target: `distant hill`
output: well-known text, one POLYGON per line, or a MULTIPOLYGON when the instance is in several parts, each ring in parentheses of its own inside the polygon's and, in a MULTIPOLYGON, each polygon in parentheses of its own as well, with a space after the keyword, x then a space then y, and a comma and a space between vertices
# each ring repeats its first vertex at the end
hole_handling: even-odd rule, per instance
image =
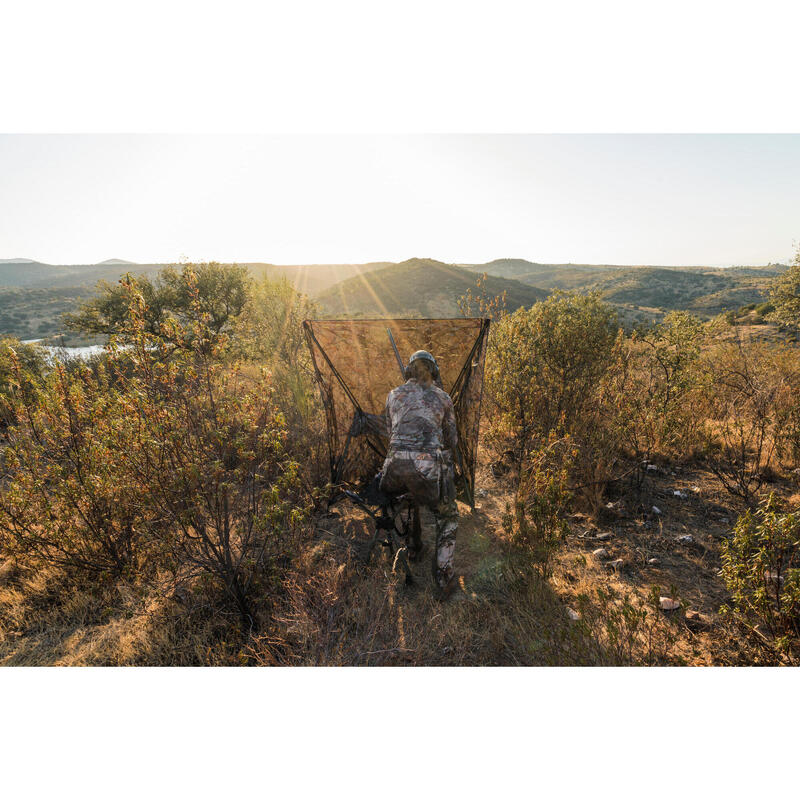
POLYGON ((298 291, 311 296, 315 296, 341 281, 369 272, 389 266, 395 262, 374 262, 362 264, 342 264, 278 265, 263 263, 248 262, 241 265, 248 267, 255 277, 267 276, 271 278, 284 277, 292 283, 298 291))
POLYGON ((672 270, 652 267, 642 267, 616 271, 586 287, 598 291, 607 302, 639 305, 669 309, 682 308, 695 299, 731 287, 736 279, 714 274, 672 270))
MULTIPOLYGON (((317 296, 322 312, 329 315, 420 317, 430 318, 460 316, 457 300, 468 290, 475 288, 476 273, 461 267, 429 259, 414 258, 345 280, 328 289, 317 296)), ((510 279, 488 276, 485 287, 486 292, 495 296, 507 291, 507 308, 512 311, 521 306, 529 306, 547 296, 545 291, 510 279)))
MULTIPOLYGON (((546 264, 505 257, 482 264, 449 264, 429 259, 413 259, 400 263, 280 265, 260 262, 244 263, 254 277, 285 277, 300 291, 320 300, 323 312, 331 315, 458 316, 457 300, 470 288, 474 289, 479 274, 487 273, 486 291, 495 295, 507 290, 509 309, 530 305, 555 290, 596 291, 619 311, 621 318, 629 323, 655 321, 670 309, 685 309, 703 318, 765 300, 770 280, 788 267, 781 265, 717 267, 627 266, 600 264, 546 264)), ((91 295, 99 280, 115 283, 125 272, 152 277, 167 264, 137 264, 113 257, 99 264, 55 265, 21 258, 0 260, 0 334, 31 338, 62 334, 60 315, 91 295)))
POLYGON ((544 289, 558 289, 567 290, 575 288, 595 279, 604 274, 619 269, 619 266, 607 265, 567 264, 547 264, 531 262, 523 259, 497 259, 493 261, 481 264, 462 264, 458 265, 473 272, 509 278, 544 289))
POLYGON ((45 288, 92 287, 100 280, 116 281, 128 270, 133 274, 153 273, 163 266, 159 264, 136 264, 114 260, 100 264, 80 265, 53 265, 35 261, 22 260, 0 262, 0 287, 28 287, 45 288))

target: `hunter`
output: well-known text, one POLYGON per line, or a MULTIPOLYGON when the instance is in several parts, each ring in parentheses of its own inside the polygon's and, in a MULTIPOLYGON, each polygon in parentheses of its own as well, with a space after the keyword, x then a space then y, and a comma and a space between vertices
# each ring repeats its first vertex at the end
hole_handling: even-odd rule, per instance
MULTIPOLYGON (((458 440, 453 402, 448 394, 436 385, 439 380, 439 368, 433 356, 428 351, 420 350, 412 355, 405 370, 406 382, 389 392, 385 412, 390 446, 383 466, 380 488, 390 494, 410 494, 421 511, 426 508, 432 512, 435 523, 435 550, 432 565, 434 579, 442 596, 447 597, 453 589, 455 536, 458 525, 458 514, 455 498, 453 459, 458 440)), ((422 554, 422 541, 418 534, 409 545, 409 558, 418 561, 422 554)), ((428 530, 430 525, 426 515, 420 514, 420 521, 428 530)))

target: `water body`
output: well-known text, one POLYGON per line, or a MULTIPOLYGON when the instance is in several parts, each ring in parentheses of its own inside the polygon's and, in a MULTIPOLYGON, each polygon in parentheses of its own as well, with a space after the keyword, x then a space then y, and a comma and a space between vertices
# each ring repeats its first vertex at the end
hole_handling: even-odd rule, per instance
POLYGON ((38 344, 42 350, 46 351, 50 360, 63 360, 78 359, 87 360, 92 357, 103 353, 106 348, 102 345, 96 345, 65 347, 45 345, 39 344, 43 340, 39 339, 27 340, 22 343, 27 344, 38 344))

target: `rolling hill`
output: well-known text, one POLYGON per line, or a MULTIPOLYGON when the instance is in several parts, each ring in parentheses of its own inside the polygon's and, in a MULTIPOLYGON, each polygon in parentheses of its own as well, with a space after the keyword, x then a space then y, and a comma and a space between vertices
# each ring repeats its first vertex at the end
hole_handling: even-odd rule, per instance
MULTIPOLYGON (((412 259, 371 271, 343 281, 320 293, 316 298, 324 314, 335 316, 344 315, 370 316, 425 317, 430 318, 460 316, 457 301, 467 290, 475 288, 476 274, 470 270, 430 259, 412 259)), ((547 292, 511 279, 489 276, 485 286, 486 292, 493 295, 507 292, 507 306, 510 312, 521 306, 528 306, 545 297, 547 292)))
MULTIPOLYGON (((505 257, 481 264, 448 264, 430 259, 412 259, 399 263, 386 261, 355 264, 278 265, 264 262, 244 262, 254 277, 286 278, 300 291, 318 300, 324 315, 458 316, 457 300, 469 289, 474 289, 479 274, 487 273, 486 293, 507 292, 509 310, 530 305, 555 290, 598 291, 605 301, 615 306, 626 323, 657 321, 667 310, 684 309, 704 318, 765 300, 770 279, 787 268, 783 265, 721 267, 625 266, 602 264, 547 264, 505 257)), ((63 333, 60 316, 91 295, 99 279, 114 282, 126 272, 152 276, 167 264, 138 264, 115 258, 97 264, 55 265, 21 258, 0 259, 0 335, 12 335, 23 339, 49 337, 63 333)))
POLYGON ((98 264, 76 265, 55 265, 23 259, 0 261, 0 287, 63 288, 92 287, 100 280, 117 281, 126 271, 135 274, 144 274, 153 273, 165 265, 157 264, 135 264, 131 262, 122 262, 116 259, 98 264))
POLYGON ((360 264, 339 264, 281 265, 253 262, 244 263, 255 277, 286 278, 299 291, 310 296, 315 296, 341 281, 392 265, 394 262, 385 261, 360 264))

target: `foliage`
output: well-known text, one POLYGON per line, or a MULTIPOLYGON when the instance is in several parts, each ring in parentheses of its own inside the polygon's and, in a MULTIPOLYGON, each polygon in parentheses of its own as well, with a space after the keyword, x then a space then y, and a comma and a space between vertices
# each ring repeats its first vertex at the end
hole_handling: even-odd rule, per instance
MULTIPOLYGON (((635 596, 627 593, 621 594, 610 586, 596 588, 593 595, 583 593, 577 597, 577 604, 580 615, 578 625, 588 642, 593 643, 596 649, 596 663, 609 663, 613 665, 651 665, 666 662, 677 637, 673 623, 664 616, 659 607, 660 587, 651 587, 647 600, 643 601, 635 596)), ((672 589, 672 597, 677 593, 672 589)))
POLYGON ((472 288, 467 288, 467 292, 458 299, 457 304, 460 311, 465 317, 480 317, 489 318, 496 323, 508 313, 507 305, 508 293, 507 288, 498 293, 490 291, 487 287, 487 273, 483 272, 477 279, 474 293, 472 288))
POLYGON ((775 366, 775 349, 767 343, 745 340, 738 335, 733 342, 721 341, 710 346, 703 354, 702 367, 705 374, 702 393, 704 424, 704 457, 708 466, 717 476, 729 492, 750 504, 764 481, 766 470, 784 438, 797 390, 775 366))
POLYGON ((661 323, 644 330, 634 331, 621 354, 619 368, 613 375, 611 391, 617 398, 619 442, 627 448, 634 460, 639 484, 644 474, 644 464, 657 453, 669 458, 687 458, 699 442, 700 422, 692 398, 701 380, 697 369, 702 341, 702 326, 698 319, 685 312, 670 312, 661 323))
POLYGON ((64 322, 68 329, 90 335, 125 336, 134 296, 141 296, 143 302, 141 311, 144 331, 150 335, 161 338, 169 335, 169 331, 179 331, 185 336, 192 324, 202 320, 204 326, 215 338, 228 331, 236 318, 242 313, 248 298, 249 279, 246 267, 228 266, 213 262, 201 264, 183 264, 180 270, 170 266, 162 269, 155 280, 142 276, 134 277, 127 273, 116 285, 101 281, 98 285, 99 294, 83 304, 77 312, 65 315, 64 322), (166 324, 171 321, 179 323, 177 329, 166 324), (129 289, 132 285, 137 289, 134 294, 129 289))
POLYGON ((788 270, 775 278, 770 290, 770 301, 774 308, 772 318, 785 324, 796 327, 800 327, 800 245, 799 245, 793 261, 788 270))
POLYGON ((569 434, 580 455, 573 462, 576 482, 582 486, 605 485, 609 464, 602 456, 609 454, 606 430, 601 422, 609 412, 606 375, 617 362, 622 339, 614 311, 595 295, 584 296, 557 292, 529 309, 520 309, 497 322, 486 368, 486 391, 492 410, 492 438, 507 443, 521 483, 526 472, 529 457, 553 432, 558 436, 569 434))
POLYGON ((754 510, 748 509, 738 520, 734 528, 732 538, 724 543, 722 557, 722 574, 731 596, 732 609, 744 621, 761 623, 772 638, 777 649, 782 652, 796 651, 800 642, 800 516, 783 510, 773 493, 754 510))
POLYGON ((59 364, 36 397, 23 390, 22 366, 17 362, 17 385, 19 389, 9 405, 17 423, 8 428, 4 460, 4 490, 0 495, 0 526, 5 550, 85 572, 122 574, 140 565, 143 513, 139 492, 126 473, 119 469, 119 458, 130 443, 119 440, 119 425, 123 418, 119 394, 103 376, 96 377, 86 368, 72 376, 59 364))
POLYGON ((35 344, 24 344, 13 338, 0 339, 0 425, 7 425, 15 420, 13 407, 8 401, 16 391, 26 395, 34 393, 41 382, 47 370, 47 362, 44 351, 35 344))
MULTIPOLYGON (((276 540, 300 521, 300 514, 291 504, 291 494, 296 484, 297 466, 287 454, 285 421, 275 408, 268 371, 247 377, 234 367, 222 364, 215 340, 216 324, 198 321, 188 338, 194 349, 180 348, 172 359, 157 358, 161 340, 146 333, 143 315, 136 315, 134 303, 125 340, 132 345, 129 351, 116 351, 115 357, 133 363, 133 375, 130 379, 119 369, 117 378, 124 383, 124 426, 130 429, 135 445, 120 457, 127 472, 132 475, 152 513, 146 523, 150 535, 176 576, 185 581, 198 574, 216 578, 244 618, 252 618, 248 594, 257 575, 264 572, 265 558, 276 557, 288 540, 276 540)), ((201 321, 206 312, 197 306, 191 317, 201 321)))
POLYGON ((109 345, 106 362, 69 369, 58 363, 36 398, 19 390, 12 399, 18 423, 9 428, 5 462, 5 488, 0 497, 0 515, 6 548, 21 555, 83 572, 169 579, 170 586, 199 588, 216 584, 249 624, 253 624, 252 594, 256 584, 268 595, 273 566, 288 555, 291 539, 304 516, 304 505, 297 495, 298 465, 290 449, 286 420, 274 401, 274 383, 269 370, 235 362, 221 322, 223 304, 207 301, 208 273, 187 266, 180 275, 185 313, 168 317, 154 333, 146 298, 132 279, 120 283, 126 316, 109 345))
POLYGON ((568 527, 563 517, 571 496, 568 487, 569 464, 576 454, 568 436, 557 440, 552 433, 549 442, 530 456, 524 467, 515 494, 513 512, 509 505, 503 518, 503 525, 524 569, 533 566, 545 580, 550 577, 552 570, 552 557, 566 534, 568 527))

